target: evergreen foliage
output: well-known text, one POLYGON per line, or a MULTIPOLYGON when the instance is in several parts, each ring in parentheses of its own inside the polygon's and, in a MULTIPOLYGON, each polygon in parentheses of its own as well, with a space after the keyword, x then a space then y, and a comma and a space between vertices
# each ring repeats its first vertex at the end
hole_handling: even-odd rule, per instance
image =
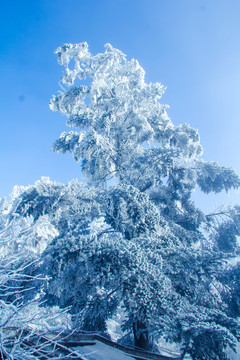
POLYGON ((123 329, 129 332, 136 346, 148 349, 153 348, 155 341, 162 337, 171 342, 179 342, 182 347, 182 358, 187 352, 195 359, 227 359, 227 347, 234 349, 240 337, 239 326, 239 264, 236 259, 239 252, 239 207, 224 210, 219 213, 206 215, 192 202, 191 195, 197 186, 206 193, 239 188, 240 180, 234 170, 221 167, 216 162, 204 162, 198 131, 186 124, 174 126, 167 114, 167 106, 159 103, 165 88, 159 83, 145 84, 144 71, 136 60, 128 61, 123 53, 107 44, 104 54, 91 55, 86 43, 67 44, 57 49, 58 62, 66 67, 62 79, 62 85, 68 87, 52 98, 50 108, 68 117, 67 124, 76 130, 62 133, 53 146, 53 150, 72 153, 75 160, 79 162, 85 178, 85 185, 74 181, 62 186, 44 177, 34 185, 20 190, 2 212, 0 227, 7 229, 2 236, 3 246, 11 253, 25 249, 35 262, 32 275, 44 274, 49 278, 42 286, 35 286, 36 292, 41 292, 48 306, 70 307, 73 327, 82 330, 107 332, 107 322, 121 307, 125 314, 123 329), (70 70, 69 65, 74 60, 74 68, 70 70))

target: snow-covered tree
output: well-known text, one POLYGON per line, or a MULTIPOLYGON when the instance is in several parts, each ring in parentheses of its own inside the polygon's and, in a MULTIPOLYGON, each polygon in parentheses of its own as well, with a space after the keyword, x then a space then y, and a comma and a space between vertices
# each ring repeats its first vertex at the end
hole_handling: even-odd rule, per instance
POLYGON ((73 181, 66 185, 58 184, 44 178, 32 186, 16 190, 11 203, 2 203, 2 215, 0 219, 0 230, 4 232, 6 246, 2 247, 7 255, 25 250, 34 266, 28 266, 34 289, 23 301, 32 301, 38 292, 42 293, 48 306, 70 307, 73 327, 85 330, 107 332, 107 322, 120 308, 124 314, 123 327, 133 338, 136 346, 147 349, 153 346, 154 340, 163 337, 167 340, 181 343, 183 356, 187 352, 195 359, 226 359, 225 349, 229 346, 233 348, 240 337, 239 324, 238 265, 231 265, 239 251, 237 238, 239 234, 239 208, 219 213, 205 215, 191 200, 191 194, 197 186, 206 193, 239 188, 240 180, 233 170, 222 167, 216 163, 203 161, 198 131, 185 124, 174 126, 167 114, 167 107, 159 102, 165 90, 161 83, 145 84, 144 71, 136 60, 128 61, 123 53, 107 44, 105 53, 94 55, 90 54, 87 43, 67 44, 57 49, 58 62, 67 68, 62 77, 62 91, 51 100, 50 107, 68 117, 67 124, 74 127, 76 131, 63 132, 52 148, 63 153, 70 152, 81 165, 86 184, 73 181), (37 285, 35 279, 41 274, 49 279, 43 285, 37 285), (236 280, 229 288, 228 283, 231 276, 236 280), (234 307, 229 299, 229 293, 234 301, 234 307), (74 61, 74 68, 69 67, 74 61))
POLYGON ((1 221, 0 244, 0 359, 36 359, 36 356, 45 356, 46 359, 59 355, 56 347, 52 346, 52 340, 47 337, 50 332, 55 331, 58 333, 71 327, 71 321, 66 309, 62 310, 57 307, 51 307, 44 306, 44 296, 43 289, 48 279, 45 275, 41 277, 39 273, 37 275, 41 260, 41 248, 46 241, 46 235, 51 242, 51 231, 47 230, 43 237, 40 233, 48 229, 42 217, 40 224, 34 224, 29 217, 20 216, 16 211, 20 201, 18 194, 14 191, 12 200, 10 202, 2 201, 0 215, 1 221))
MULTIPOLYGON (((155 333, 167 326, 167 316, 171 320, 179 318, 177 314, 184 318, 183 313, 191 320, 193 329, 198 321, 196 313, 204 306, 203 326, 207 329, 209 322, 218 324, 211 313, 223 306, 222 292, 218 291, 218 299, 212 288, 220 284, 219 274, 224 270, 225 252, 231 252, 236 243, 236 231, 233 224, 222 223, 213 231, 210 225, 214 217, 204 215, 191 200, 191 194, 197 186, 205 193, 221 191, 239 187, 240 181, 234 170, 221 167, 215 162, 206 162, 201 158, 202 152, 198 131, 186 124, 174 126, 167 114, 167 107, 159 102, 165 90, 161 83, 145 84, 144 71, 136 60, 128 61, 123 53, 108 44, 104 53, 93 55, 89 52, 87 43, 74 44, 66 44, 56 50, 59 64, 64 65, 66 70, 62 77, 62 85, 70 88, 62 91, 51 99, 50 108, 68 117, 67 124, 80 130, 61 133, 60 138, 54 143, 53 149, 62 153, 71 152, 76 160, 81 162, 81 168, 87 183, 102 192, 101 207, 105 223, 121 235, 119 253, 123 248, 126 254, 130 245, 130 259, 136 252, 134 276, 128 269, 128 277, 122 281, 121 297, 128 313, 128 323, 132 324, 137 345, 148 347, 149 332, 155 333), (188 307, 195 310, 195 316, 188 316, 188 307), (74 62, 74 69, 68 66, 74 62)), ((214 330, 204 333, 209 341, 218 334, 222 340, 220 352, 231 342, 224 331, 219 330, 218 325, 213 325, 214 330)), ((189 342, 195 344, 196 330, 188 332, 190 340, 186 341, 184 333, 178 332, 174 339, 187 343, 185 349, 189 348, 189 342)), ((120 243, 109 233, 115 247, 120 243)), ((234 335, 238 337, 235 323, 234 335)), ((227 320, 223 326, 228 330, 227 320)), ((191 345, 196 350, 197 345, 191 345)), ((191 350, 193 357, 195 350, 191 350)))
MULTIPOLYGON (((223 273, 223 263, 219 255, 218 248, 201 250, 199 241, 200 233, 187 230, 161 217, 158 208, 150 201, 148 196, 132 186, 120 185, 104 189, 86 187, 75 181, 65 185, 58 184, 43 178, 34 185, 23 189, 17 198, 15 210, 16 218, 30 221, 33 229, 48 218, 48 234, 53 234, 43 252, 38 265, 31 274, 37 275, 43 273, 49 277, 45 287, 40 287, 46 294, 44 298, 49 305, 70 306, 74 327, 86 330, 106 332, 106 323, 121 305, 125 312, 124 330, 133 330, 136 345, 147 348, 153 337, 157 338, 163 335, 171 341, 182 341, 183 350, 201 355, 210 344, 210 360, 214 351, 222 353, 227 344, 234 345, 234 336, 238 336, 238 325, 233 316, 227 309, 228 297, 222 286, 228 282, 218 276, 228 277, 228 272, 223 273), (198 344, 200 337, 205 338, 206 343, 201 354, 198 344), (231 338, 227 326, 232 323, 231 331, 235 334, 231 338), (198 313, 203 313, 200 328, 198 313), (221 327, 213 325, 217 318, 221 327), (212 346, 211 337, 217 347, 212 346)), ((29 285, 35 284, 33 294, 40 291, 34 279, 29 285)), ((235 300, 239 299, 235 290, 235 300)), ((42 227, 43 233, 47 229, 42 227)))
POLYGON ((58 62, 67 68, 62 77, 62 84, 70 87, 70 90, 66 90, 53 97, 50 104, 51 110, 57 110, 68 117, 67 125, 81 130, 64 132, 54 144, 53 149, 64 153, 68 151, 72 153, 76 161, 80 161, 83 173, 87 182, 96 185, 106 183, 111 179, 134 186, 142 192, 148 192, 152 200, 157 203, 162 215, 166 216, 185 227, 195 229, 199 226, 202 216, 194 207, 190 199, 191 193, 197 185, 206 193, 232 189, 239 186, 239 179, 233 170, 224 168, 213 162, 205 162, 199 157, 202 153, 198 131, 185 124, 174 127, 166 111, 167 107, 159 102, 164 92, 164 86, 159 83, 146 84, 144 80, 144 71, 136 60, 127 61, 124 54, 109 44, 105 45, 106 51, 102 54, 92 55, 89 51, 86 43, 74 44, 67 44, 57 49, 58 62), (75 61, 75 67, 71 70, 68 65, 75 61), (75 86, 74 83, 80 81, 85 85, 75 86))

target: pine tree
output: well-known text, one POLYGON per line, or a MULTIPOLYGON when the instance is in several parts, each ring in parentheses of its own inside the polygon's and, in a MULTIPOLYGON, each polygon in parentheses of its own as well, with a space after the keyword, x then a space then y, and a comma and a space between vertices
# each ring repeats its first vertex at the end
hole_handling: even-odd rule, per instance
MULTIPOLYGON (((80 129, 80 131, 63 132, 53 146, 53 150, 72 153, 75 160, 81 162, 81 168, 87 183, 99 189, 105 187, 103 198, 103 208, 106 223, 121 234, 122 238, 137 245, 139 258, 144 253, 143 265, 153 267, 142 275, 140 268, 138 273, 123 290, 124 295, 129 292, 124 302, 133 326, 136 344, 144 347, 148 346, 148 329, 152 327, 153 312, 149 313, 152 304, 147 295, 155 297, 154 306, 158 309, 158 313, 167 313, 164 302, 174 304, 172 313, 173 317, 183 300, 198 306, 214 307, 211 297, 199 300, 201 290, 207 291, 208 284, 216 281, 216 273, 222 269, 222 256, 218 263, 211 255, 212 247, 211 243, 201 230, 201 226, 209 222, 207 218, 194 204, 191 199, 192 192, 197 186, 205 193, 221 191, 239 187, 240 181, 234 170, 221 167, 215 162, 206 162, 201 158, 202 152, 198 131, 186 124, 174 126, 167 114, 167 107, 159 102, 165 90, 162 84, 158 83, 145 84, 144 71, 136 60, 128 61, 123 53, 108 44, 104 53, 95 55, 90 54, 86 43, 74 44, 66 44, 56 50, 59 64, 65 66, 66 70, 62 77, 62 84, 71 87, 52 99, 50 105, 51 109, 67 116, 67 125, 80 129), (160 278, 162 283, 167 283, 169 299, 161 299, 165 287, 158 288, 160 278), (72 71, 68 65, 73 59, 75 65, 72 71), (73 85, 79 80, 85 84, 78 86, 73 85), (156 279, 156 284, 148 286, 156 279), (156 269, 153 264, 158 264, 156 269)), ((222 223, 214 239, 220 252, 222 247, 227 246, 222 234, 235 236, 232 228, 222 223)))
POLYGON ((238 255, 239 215, 237 208, 230 210, 220 219, 218 214, 205 215, 191 200, 191 194, 197 186, 206 193, 239 188, 240 181, 234 170, 221 167, 216 162, 204 162, 198 131, 186 124, 174 126, 167 114, 167 107, 159 102, 165 90, 161 83, 145 84, 144 71, 136 60, 128 61, 123 53, 107 44, 104 54, 91 55, 86 43, 67 44, 57 49, 58 62, 66 68, 62 78, 62 91, 51 99, 50 108, 68 117, 67 124, 78 131, 63 132, 54 144, 53 150, 72 153, 75 160, 80 162, 85 184, 74 182, 63 185, 44 179, 29 187, 21 190, 14 200, 14 212, 21 222, 30 222, 30 241, 33 237, 32 229, 38 229, 39 241, 35 245, 39 250, 39 264, 34 274, 45 273, 49 278, 47 285, 43 290, 48 305, 70 306, 74 326, 79 329, 107 332, 107 320, 113 316, 120 306, 125 310, 125 318, 123 328, 132 334, 136 346, 147 349, 153 346, 154 340, 164 336, 167 340, 182 343, 182 357, 187 352, 195 359, 226 359, 225 349, 229 346, 233 348, 240 337, 238 318, 238 281, 229 289, 227 284, 232 275, 237 280, 238 267, 233 268, 226 263, 238 255), (50 232, 46 240, 42 235, 44 227, 50 232), (229 300, 229 291, 237 306, 231 306, 229 300), (70 70, 69 65, 74 60, 74 68, 70 70))

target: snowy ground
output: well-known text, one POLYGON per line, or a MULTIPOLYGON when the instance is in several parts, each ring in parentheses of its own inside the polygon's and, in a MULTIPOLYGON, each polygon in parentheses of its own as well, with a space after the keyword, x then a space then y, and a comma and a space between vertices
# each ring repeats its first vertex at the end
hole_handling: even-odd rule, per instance
POLYGON ((237 353, 234 352, 230 349, 228 349, 227 353, 231 360, 239 360, 240 358, 240 344, 239 342, 236 349, 237 351, 237 353))
MULTIPOLYGON (((79 354, 81 354, 84 360, 133 360, 134 358, 133 356, 126 354, 122 351, 109 346, 101 342, 96 340, 95 345, 91 345, 81 346, 74 348, 79 354)), ((240 345, 238 345, 237 350, 237 354, 233 352, 230 348, 227 352, 231 360, 239 360, 240 358, 240 345)), ((162 355, 169 356, 171 356, 167 350, 164 354, 164 351, 161 351, 162 355)), ((183 359, 187 360, 190 360, 191 358, 192 357, 188 356, 183 359)), ((173 353, 172 356, 174 356, 173 353)))
POLYGON ((133 357, 129 355, 125 354, 121 351, 117 349, 113 348, 98 341, 96 341, 96 344, 87 346, 79 347, 75 348, 78 352, 83 354, 84 355, 86 360, 133 360, 133 357))

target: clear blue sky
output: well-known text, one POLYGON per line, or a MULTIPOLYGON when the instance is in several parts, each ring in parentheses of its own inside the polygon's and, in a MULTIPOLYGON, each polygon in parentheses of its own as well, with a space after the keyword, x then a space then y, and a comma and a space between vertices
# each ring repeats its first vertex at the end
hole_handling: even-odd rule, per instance
MULTIPOLYGON (((161 102, 170 104, 169 114, 175 124, 186 122, 199 129, 205 160, 214 160, 225 166, 234 167, 240 173, 240 0, 66 0, 1 0, 0 35, 1 39, 0 54, 1 83, 0 92, 0 196, 7 196, 15 184, 22 185, 32 184, 42 176, 49 176, 51 179, 65 183, 72 178, 81 178, 80 166, 70 157, 50 152, 53 142, 65 128, 65 119, 57 113, 50 112, 48 105, 52 94, 56 94, 59 88, 58 84, 62 69, 57 63, 54 50, 63 43, 87 41, 93 54, 104 50, 103 45, 108 42, 126 53, 129 59, 136 58, 146 71, 146 81, 160 81, 168 88, 161 102)), ((229 197, 197 197, 201 207, 211 207, 221 201, 240 202, 240 194, 232 192, 229 197)))

